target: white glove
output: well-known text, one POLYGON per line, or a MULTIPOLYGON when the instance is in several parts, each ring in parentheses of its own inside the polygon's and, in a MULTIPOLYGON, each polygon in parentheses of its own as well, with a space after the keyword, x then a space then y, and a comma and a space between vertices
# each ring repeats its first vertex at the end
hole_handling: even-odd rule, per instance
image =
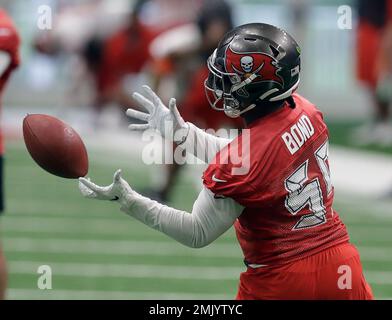
POLYGON ((108 186, 99 186, 90 181, 90 179, 83 178, 79 178, 79 188, 83 196, 87 198, 102 200, 117 201, 123 206, 130 205, 133 201, 139 194, 133 190, 125 180, 121 176, 121 171, 119 168, 115 173, 113 179, 113 183, 108 186))
POLYGON ((132 96, 137 103, 146 109, 148 113, 141 112, 133 109, 129 109, 126 111, 126 115, 139 120, 148 122, 145 124, 133 124, 129 125, 129 130, 142 131, 150 129, 154 129, 159 131, 162 137, 166 138, 167 140, 176 142, 178 144, 184 142, 189 131, 189 126, 182 118, 178 111, 175 98, 171 98, 169 102, 169 108, 167 108, 153 90, 148 86, 144 84, 143 88, 145 92, 146 96, 136 92, 132 96))

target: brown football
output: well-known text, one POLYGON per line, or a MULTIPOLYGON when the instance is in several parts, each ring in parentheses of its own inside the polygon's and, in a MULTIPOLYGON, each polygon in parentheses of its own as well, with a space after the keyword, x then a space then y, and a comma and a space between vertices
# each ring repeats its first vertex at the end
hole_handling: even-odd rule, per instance
POLYGON ((65 178, 76 178, 85 176, 88 171, 88 157, 86 148, 78 133, 71 127, 62 121, 52 116, 41 114, 30 114, 25 117, 23 121, 23 135, 26 146, 30 154, 37 164, 45 170, 54 175, 65 178))

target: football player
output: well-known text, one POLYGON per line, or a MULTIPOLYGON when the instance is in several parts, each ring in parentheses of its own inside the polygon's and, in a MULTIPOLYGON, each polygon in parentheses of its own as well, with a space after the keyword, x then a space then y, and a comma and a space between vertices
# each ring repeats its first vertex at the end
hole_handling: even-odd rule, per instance
MULTIPOLYGON (((19 64, 19 36, 11 19, 4 10, 0 8, 0 106, 1 104, 1 98, 6 84, 12 72, 19 64)), ((6 284, 6 269, 5 258, 3 254, 1 246, 0 247, 0 299, 4 299, 6 284)), ((3 137, 0 130, 0 215, 4 208, 3 189, 3 156, 4 152, 3 137)))
POLYGON ((130 130, 156 129, 167 139, 172 139, 182 148, 193 151, 196 156, 205 157, 209 165, 203 176, 204 187, 195 202, 191 214, 162 205, 135 192, 121 176, 120 169, 115 173, 113 183, 103 188, 84 178, 80 178, 79 187, 83 195, 89 198, 116 201, 128 215, 190 247, 199 248, 209 244, 234 225, 238 239, 244 254, 244 260, 247 270, 241 274, 237 299, 373 299, 372 292, 363 275, 358 251, 350 242, 345 226, 332 206, 334 191, 330 176, 328 158, 328 131, 320 111, 310 102, 295 92, 300 80, 300 49, 295 40, 285 31, 269 24, 253 23, 240 26, 227 33, 208 60, 209 75, 205 82, 206 93, 213 108, 224 111, 230 117, 242 117, 248 127, 232 141, 208 134, 182 119, 176 107, 176 99, 170 99, 168 109, 156 94, 146 85, 144 95, 135 92, 133 96, 149 113, 128 109, 127 115, 147 122, 145 124, 130 124, 130 130))

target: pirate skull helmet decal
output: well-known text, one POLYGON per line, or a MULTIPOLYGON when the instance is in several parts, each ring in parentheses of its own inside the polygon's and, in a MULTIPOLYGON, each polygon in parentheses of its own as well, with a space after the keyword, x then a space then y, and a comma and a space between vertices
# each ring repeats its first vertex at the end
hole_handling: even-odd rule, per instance
POLYGON ((253 57, 251 56, 243 56, 240 61, 241 62, 241 66, 244 71, 247 72, 247 73, 252 71, 253 65, 253 57))
POLYGON ((264 53, 250 52, 237 52, 233 50, 229 46, 226 51, 225 60, 225 69, 229 72, 236 73, 242 75, 253 73, 257 76, 255 81, 272 81, 276 83, 282 87, 284 86, 284 82, 282 78, 279 74, 280 67, 278 67, 278 64, 275 58, 269 55, 264 53))

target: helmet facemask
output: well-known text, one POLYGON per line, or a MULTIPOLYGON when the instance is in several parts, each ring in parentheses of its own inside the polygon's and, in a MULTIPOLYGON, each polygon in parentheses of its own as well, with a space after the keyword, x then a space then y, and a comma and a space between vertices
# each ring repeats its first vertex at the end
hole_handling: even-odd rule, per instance
POLYGON ((224 111, 226 115, 233 118, 239 117, 244 108, 249 110, 248 106, 244 106, 239 100, 235 98, 237 91, 243 90, 243 95, 247 94, 243 87, 252 81, 252 75, 249 79, 242 81, 240 76, 236 73, 225 72, 218 69, 215 65, 216 50, 207 60, 207 64, 209 71, 209 75, 204 83, 207 99, 213 109, 220 111, 224 111))

